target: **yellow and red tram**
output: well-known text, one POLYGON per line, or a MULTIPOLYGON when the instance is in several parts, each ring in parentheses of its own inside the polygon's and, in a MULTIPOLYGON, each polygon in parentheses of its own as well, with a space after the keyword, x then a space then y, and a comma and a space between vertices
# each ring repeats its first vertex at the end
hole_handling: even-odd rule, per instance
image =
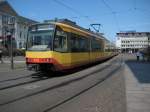
POLYGON ((66 20, 61 20, 55 21, 48 23, 43 23, 32 25, 29 29, 28 37, 27 41, 26 58, 26 63, 29 68, 36 66, 38 69, 43 71, 48 70, 58 71, 70 69, 87 64, 106 59, 112 57, 114 54, 110 52, 106 52, 104 51, 105 41, 103 37, 91 31, 85 29, 77 25, 76 24, 65 19, 66 20))

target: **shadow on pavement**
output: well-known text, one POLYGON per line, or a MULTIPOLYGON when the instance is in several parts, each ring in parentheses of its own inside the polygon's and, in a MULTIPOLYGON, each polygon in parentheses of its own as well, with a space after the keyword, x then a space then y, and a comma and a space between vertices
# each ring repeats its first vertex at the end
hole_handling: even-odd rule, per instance
POLYGON ((126 63, 133 73, 135 77, 136 77, 140 84, 141 83, 150 83, 150 63, 148 62, 143 61, 129 60, 130 61, 126 61, 126 63))

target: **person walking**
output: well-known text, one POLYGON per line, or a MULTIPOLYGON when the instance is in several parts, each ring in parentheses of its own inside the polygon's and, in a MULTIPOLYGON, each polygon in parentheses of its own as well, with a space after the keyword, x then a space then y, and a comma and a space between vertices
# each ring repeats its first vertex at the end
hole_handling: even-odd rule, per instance
POLYGON ((2 56, 2 50, 0 48, 0 59, 1 63, 3 63, 2 56))
POLYGON ((140 60, 141 54, 139 51, 136 53, 137 61, 139 61, 140 60))

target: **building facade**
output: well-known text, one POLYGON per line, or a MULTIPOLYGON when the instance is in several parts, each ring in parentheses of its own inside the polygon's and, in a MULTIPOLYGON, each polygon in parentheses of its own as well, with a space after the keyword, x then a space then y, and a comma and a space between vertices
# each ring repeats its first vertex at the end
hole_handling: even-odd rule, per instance
POLYGON ((130 32, 121 32, 116 34, 117 40, 116 39, 116 44, 117 48, 121 50, 123 52, 136 52, 141 49, 145 49, 149 47, 147 46, 150 46, 150 32, 140 32, 132 31, 130 32))
POLYGON ((17 49, 25 48, 25 46, 27 35, 28 27, 32 24, 37 23, 37 22, 27 18, 23 17, 18 14, 17 13, 10 5, 7 1, 3 0, 1 1, 0 2, 0 40, 4 42, 2 43, 7 46, 7 44, 10 44, 6 41, 8 41, 8 35, 12 35, 10 36, 14 39, 13 40, 14 47, 19 48, 17 49))

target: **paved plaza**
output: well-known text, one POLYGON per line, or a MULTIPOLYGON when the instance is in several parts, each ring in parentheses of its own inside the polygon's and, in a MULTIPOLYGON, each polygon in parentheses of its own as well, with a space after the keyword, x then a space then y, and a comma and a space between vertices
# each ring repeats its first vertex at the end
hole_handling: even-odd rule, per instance
POLYGON ((14 68, 12 71, 10 68, 10 58, 8 57, 3 58, 4 62, 3 64, 0 64, 0 72, 1 88, 7 88, 4 86, 12 86, 12 88, 2 90, 1 92, 8 93, 2 97, 3 101, 11 100, 15 102, 8 105, 10 106, 5 105, 0 108, 6 112, 10 112, 12 108, 18 112, 28 110, 34 112, 40 112, 48 105, 50 106, 54 104, 49 102, 54 100, 56 104, 62 100, 64 100, 74 94, 80 91, 85 88, 89 87, 98 81, 97 79, 101 78, 109 74, 113 74, 101 83, 100 83, 81 94, 70 100, 62 104, 54 109, 47 109, 48 112, 71 112, 69 111, 76 112, 150 112, 150 62, 144 61, 143 60, 137 61, 135 54, 121 54, 116 57, 110 60, 82 71, 66 76, 58 77, 52 78, 54 77, 49 77, 44 80, 38 76, 38 79, 34 79, 34 72, 28 71, 25 64, 25 57, 14 57, 14 68), (28 94, 29 90, 24 89, 24 87, 33 86, 34 87, 30 94, 37 94, 35 92, 42 91, 39 89, 46 89, 47 87, 56 85, 66 80, 67 79, 69 81, 73 79, 74 81, 61 87, 60 88, 45 92, 43 92, 39 95, 35 95, 31 97, 25 98, 22 102, 22 100, 15 100, 15 98, 18 99, 17 97, 28 94), (1 82, 6 81, 9 79, 15 79, 14 81, 10 82, 6 85, 1 82), (33 103, 34 99, 38 101, 38 105, 31 106, 29 102, 33 103), (73 78, 79 78, 83 76, 88 78, 83 78, 81 81, 73 78), (25 106, 23 105, 28 105, 28 108, 19 108, 25 106), (118 65, 122 65, 119 70, 118 65), (50 98, 48 99, 44 96, 49 96, 50 98), (88 72, 90 77, 86 76, 88 72), (23 89, 24 93, 20 94, 23 89), (117 67, 117 71, 113 72, 117 67), (13 88, 13 84, 17 86, 13 88), (11 93, 7 92, 11 89, 11 93), (55 91, 59 91, 56 95, 55 91), (9 96, 13 91, 13 95, 9 96), (19 88, 19 91, 14 90, 19 88), (98 71, 100 72, 95 72, 95 70, 98 71), (41 108, 38 110, 36 109, 41 108), (30 76, 31 73, 31 78, 30 76))

